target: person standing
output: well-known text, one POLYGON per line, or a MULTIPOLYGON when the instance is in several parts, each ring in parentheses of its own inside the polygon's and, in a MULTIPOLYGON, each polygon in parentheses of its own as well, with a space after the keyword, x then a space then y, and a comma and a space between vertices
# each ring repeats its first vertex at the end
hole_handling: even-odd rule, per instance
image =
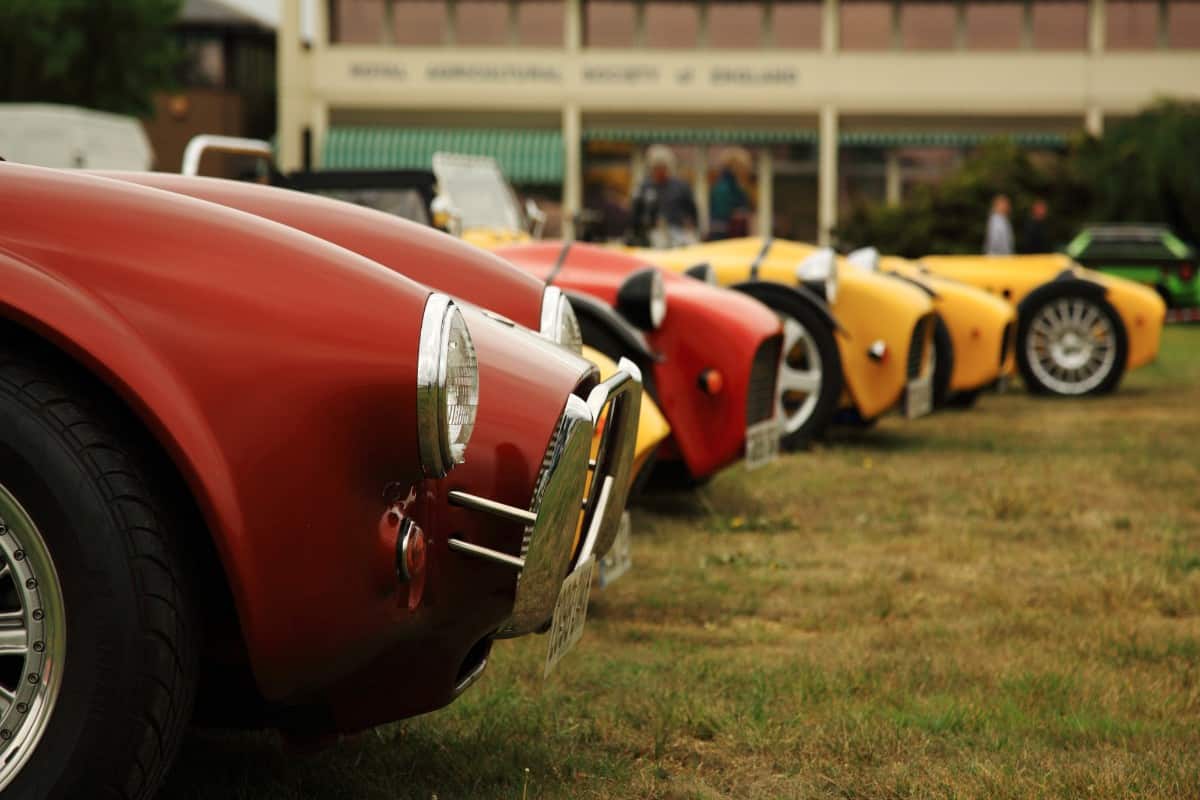
POLYGON ((991 213, 987 223, 987 228, 983 251, 985 255, 1005 256, 1014 254, 1014 236, 1012 227, 1009 217, 1011 210, 1011 204, 1009 198, 1003 194, 997 194, 993 200, 991 213))
POLYGON ((739 148, 731 148, 723 154, 720 173, 710 190, 710 205, 709 240, 716 240, 744 236, 748 234, 751 203, 743 185, 750 168, 748 153, 739 148))
POLYGON ((1029 216, 1023 228, 1023 233, 1021 245, 1021 252, 1029 254, 1046 253, 1051 252, 1051 248, 1046 223, 1048 208, 1046 201, 1040 197, 1034 199, 1029 216))
POLYGON ((630 243, 643 246, 668 247, 694 243, 698 238, 696 233, 699 216, 691 186, 675 176, 675 157, 670 148, 656 144, 646 152, 650 175, 638 188, 633 198, 630 243))

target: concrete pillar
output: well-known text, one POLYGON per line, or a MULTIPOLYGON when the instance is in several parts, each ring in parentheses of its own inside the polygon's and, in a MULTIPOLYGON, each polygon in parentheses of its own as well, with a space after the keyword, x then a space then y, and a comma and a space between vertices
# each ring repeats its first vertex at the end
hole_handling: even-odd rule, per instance
POLYGON ((564 19, 564 48, 571 53, 575 53, 581 50, 583 45, 584 31, 581 0, 566 0, 564 19))
POLYGON ((902 179, 901 166, 898 151, 894 149, 889 149, 886 154, 885 167, 885 201, 888 206, 896 206, 900 204, 902 199, 902 179))
POLYGON ((583 178, 582 171, 582 138, 581 111, 578 103, 569 103, 564 106, 562 114, 562 131, 565 154, 562 204, 563 224, 563 237, 569 241, 575 238, 575 219, 582 209, 583 178))
POLYGON ((757 175, 758 190, 757 195, 758 204, 756 216, 758 235, 762 237, 769 237, 773 235, 773 213, 774 209, 773 194, 773 181, 774 177, 772 153, 768 147, 762 147, 758 152, 757 175))
POLYGON ((1088 27, 1088 50, 1093 55, 1101 55, 1106 47, 1106 0, 1090 0, 1089 4, 1088 27))
POLYGON ((707 149, 706 145, 700 144, 695 146, 695 153, 693 163, 693 172, 692 189, 698 212, 697 229, 698 234, 702 237, 707 233, 710 216, 707 149))
MULTIPOLYGON (((301 11, 299 3, 283 1, 277 37, 277 73, 287 79, 280 82, 280 90, 277 94, 277 158, 279 167, 285 172, 299 169, 302 165, 303 131, 308 124, 307 112, 311 77, 309 55, 301 40, 301 11)), ((313 34, 312 49, 324 49, 327 41, 327 3, 315 3, 313 10, 313 34)))
POLYGON ((632 188, 631 196, 635 193, 645 179, 646 174, 645 165, 645 148, 640 144, 635 143, 630 160, 631 190, 632 188))
POLYGON ((324 166, 323 162, 324 146, 327 137, 329 125, 329 104, 323 100, 312 102, 310 120, 312 156, 313 169, 319 169, 324 166))
POLYGON ((830 244, 832 229, 837 225, 838 195, 838 113, 836 107, 831 104, 826 104, 821 108, 819 129, 818 186, 818 238, 821 245, 830 244))
POLYGON ((840 47, 839 37, 840 13, 838 0, 823 0, 822 7, 822 51, 828 55, 836 53, 840 47))
POLYGON ((1099 137, 1103 135, 1104 121, 1103 110, 1098 106, 1093 105, 1088 107, 1085 114, 1085 129, 1092 136, 1099 137))

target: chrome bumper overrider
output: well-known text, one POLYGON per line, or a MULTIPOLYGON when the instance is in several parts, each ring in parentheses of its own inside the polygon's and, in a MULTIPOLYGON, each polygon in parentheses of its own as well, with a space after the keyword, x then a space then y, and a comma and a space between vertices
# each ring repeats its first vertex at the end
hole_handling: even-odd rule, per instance
POLYGON ((521 558, 460 539, 449 539, 450 550, 509 566, 519 571, 515 603, 511 617, 497 635, 516 636, 543 629, 553 613, 561 585, 573 567, 591 556, 603 557, 617 536, 631 481, 642 390, 640 369, 632 362, 623 358, 616 373, 591 391, 586 402, 572 395, 546 452, 529 511, 459 491, 449 492, 451 504, 526 525, 521 558), (595 460, 589 458, 595 428, 602 428, 595 460), (581 545, 573 551, 576 532, 581 531, 581 545), (587 481, 588 471, 593 473, 589 489, 587 481))

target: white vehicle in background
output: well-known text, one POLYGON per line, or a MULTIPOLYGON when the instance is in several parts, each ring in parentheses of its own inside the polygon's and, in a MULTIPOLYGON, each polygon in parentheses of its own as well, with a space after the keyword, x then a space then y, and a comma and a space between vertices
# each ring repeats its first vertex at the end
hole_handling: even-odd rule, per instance
POLYGON ((149 170, 153 166, 154 154, 148 138, 140 121, 132 117, 71 106, 48 104, 0 104, 0 157, 10 161, 45 167, 133 170, 149 170))

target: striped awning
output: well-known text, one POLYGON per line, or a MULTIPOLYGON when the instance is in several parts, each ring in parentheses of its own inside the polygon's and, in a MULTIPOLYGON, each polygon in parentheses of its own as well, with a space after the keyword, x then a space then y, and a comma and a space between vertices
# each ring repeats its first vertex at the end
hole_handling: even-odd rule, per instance
POLYGON ((960 131, 861 131, 857 132, 843 132, 839 137, 840 144, 844 146, 893 147, 966 147, 976 146, 992 139, 1006 138, 1021 146, 1056 148, 1065 146, 1068 138, 1066 134, 1054 132, 982 132, 960 131))
POLYGON ((598 128, 586 129, 583 134, 584 141, 627 142, 643 144, 659 143, 664 144, 732 144, 753 145, 804 143, 816 141, 816 131, 805 129, 769 130, 706 128, 598 128))
MULTIPOLYGON (((583 135, 584 141, 625 142, 643 144, 659 143, 664 144, 753 145, 816 143, 818 139, 817 131, 810 129, 769 130, 706 128, 597 128, 585 130, 583 135)), ((1006 132, 935 131, 859 131, 841 132, 838 142, 843 146, 889 147, 972 147, 994 138, 1005 137, 1020 145, 1030 147, 1064 147, 1067 142, 1067 135, 1055 132, 1006 132)))
POLYGON ((512 182, 524 184, 558 184, 564 179, 564 151, 562 134, 559 130, 503 129, 396 128, 392 127, 330 127, 325 140, 322 165, 328 169, 431 169, 433 153, 445 152, 463 155, 488 156, 496 159, 504 175, 512 182))

